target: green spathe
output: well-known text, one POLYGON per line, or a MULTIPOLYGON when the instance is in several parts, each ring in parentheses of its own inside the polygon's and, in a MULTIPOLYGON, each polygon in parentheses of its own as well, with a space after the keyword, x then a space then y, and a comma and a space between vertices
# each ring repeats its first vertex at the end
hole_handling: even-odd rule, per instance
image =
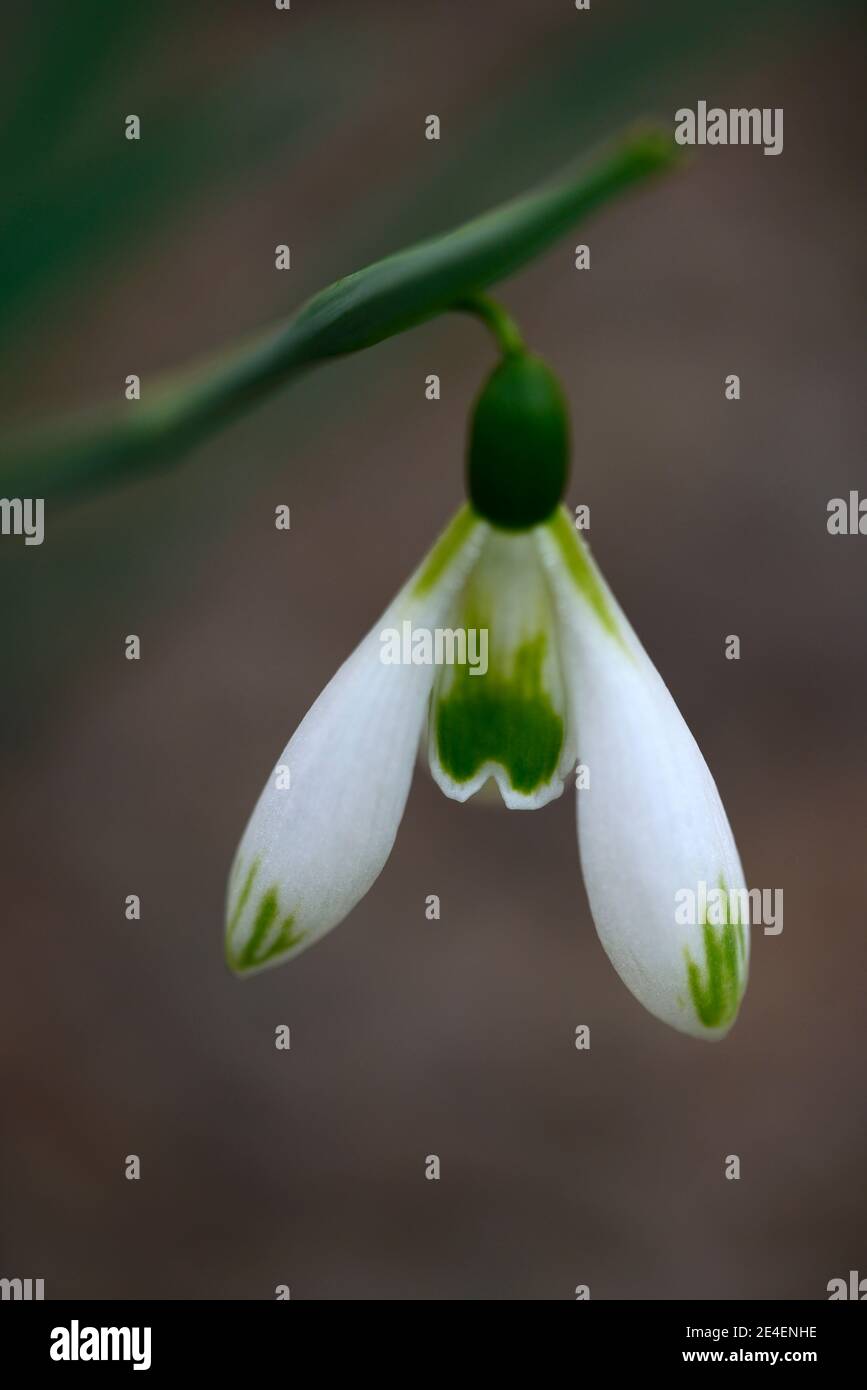
POLYGON ((468 495, 479 516, 506 530, 526 530, 548 519, 561 500, 568 476, 570 446, 567 402, 557 378, 540 357, 521 351, 510 352, 493 371, 478 396, 471 420, 467 468, 468 495))

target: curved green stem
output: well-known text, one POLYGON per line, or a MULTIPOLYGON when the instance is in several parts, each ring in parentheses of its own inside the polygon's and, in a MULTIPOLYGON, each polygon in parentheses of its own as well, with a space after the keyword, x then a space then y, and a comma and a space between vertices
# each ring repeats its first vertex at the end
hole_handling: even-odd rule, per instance
POLYGON ((479 293, 457 302, 452 306, 455 311, 473 314, 482 320, 492 332, 504 357, 525 351, 526 347, 522 334, 516 322, 500 304, 489 296, 479 293))
POLYGON ((344 278, 317 294, 294 318, 205 362, 142 384, 141 401, 116 403, 0 440, 0 496, 73 497, 165 465, 270 392, 323 361, 368 347, 460 305, 483 317, 492 327, 506 352, 521 340, 509 318, 478 291, 510 274, 542 252, 584 215, 636 183, 681 164, 684 156, 667 130, 644 126, 630 130, 589 157, 581 166, 538 190, 485 213, 462 226, 401 251, 344 278))

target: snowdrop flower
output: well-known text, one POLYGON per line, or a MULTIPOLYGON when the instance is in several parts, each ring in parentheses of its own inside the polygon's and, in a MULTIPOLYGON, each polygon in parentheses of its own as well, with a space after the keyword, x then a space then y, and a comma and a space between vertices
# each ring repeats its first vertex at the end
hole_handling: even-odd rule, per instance
POLYGON ((561 795, 579 757, 576 798, 580 858, 591 911, 604 949, 623 981, 652 1014, 686 1034, 721 1038, 734 1021, 747 979, 749 928, 732 909, 684 921, 676 906, 686 890, 719 886, 726 902, 745 886, 739 857, 715 783, 688 728, 560 501, 568 470, 568 413, 557 381, 539 358, 514 350, 496 368, 476 402, 470 439, 467 502, 381 618, 327 685, 284 749, 245 830, 230 879, 227 909, 227 958, 233 970, 244 975, 294 957, 340 923, 374 883, 389 856, 404 810, 421 738, 436 782, 448 796, 463 802, 492 782, 509 809, 537 809, 561 795), (485 631, 489 641, 486 667, 429 664, 420 634, 485 631), (394 664, 383 661, 383 633, 414 633, 410 660, 394 664))

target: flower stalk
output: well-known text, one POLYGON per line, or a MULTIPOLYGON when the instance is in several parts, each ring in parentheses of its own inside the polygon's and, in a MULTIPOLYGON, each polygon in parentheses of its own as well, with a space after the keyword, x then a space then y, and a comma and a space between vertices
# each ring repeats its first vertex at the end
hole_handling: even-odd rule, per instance
MULTIPOLYGON (((173 463, 196 444, 280 387, 290 384, 314 366, 377 343, 448 311, 533 260, 583 217, 633 186, 683 163, 683 154, 667 130, 646 125, 631 129, 589 156, 580 166, 534 192, 508 202, 452 230, 394 254, 336 282, 316 296, 292 319, 220 354, 142 384, 141 399, 133 403, 124 400, 66 419, 0 438, 0 494, 74 500, 104 487, 137 478, 173 463)), ((511 350, 513 339, 506 323, 490 319, 511 350)))
POLYGON ((456 311, 469 313, 479 318, 490 330, 503 357, 527 350, 519 326, 501 304, 489 296, 479 293, 468 297, 452 306, 456 311))

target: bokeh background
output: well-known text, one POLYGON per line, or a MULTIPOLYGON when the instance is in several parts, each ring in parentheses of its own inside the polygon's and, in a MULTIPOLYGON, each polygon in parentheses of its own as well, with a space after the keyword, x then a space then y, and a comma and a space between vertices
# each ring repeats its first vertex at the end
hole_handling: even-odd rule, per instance
POLYGON ((262 4, 80 3, 9 10, 3 17, 0 144, 6 194, 0 218, 0 405, 7 424, 117 396, 129 371, 143 380, 279 319, 336 276, 530 186, 628 119, 708 103, 785 108, 785 153, 708 148, 688 169, 612 204, 498 292, 567 384, 576 441, 569 504, 590 503, 594 553, 691 724, 721 787, 752 885, 785 890, 783 935, 755 934, 751 983, 738 1025, 722 1046, 678 1037, 645 1013, 616 978, 596 938, 579 877, 571 795, 534 816, 448 802, 420 771, 390 865, 349 921, 291 967, 238 983, 222 963, 223 883, 241 828, 277 752, 330 675, 385 605, 460 499, 466 409, 494 357, 480 326, 456 315, 312 374, 159 475, 48 516, 45 545, 0 544, 2 636, 2 1275, 45 1278, 48 1297, 271 1298, 281 1282, 298 1298, 561 1299, 586 1282, 593 1298, 824 1298, 828 1279, 867 1266, 865 1055, 866 540, 827 535, 827 499, 865 485, 860 370, 863 228, 860 39, 855 6, 752 1, 601 4, 580 15, 567 0, 408 4, 392 0, 295 0, 288 15, 262 4), (591 244, 592 270, 573 270, 572 244, 591 244), (122 139, 126 113, 142 116, 141 143, 122 139), (292 271, 274 270, 274 245, 291 244, 292 271), (741 374, 741 402, 723 400, 727 373, 741 374), (124 636, 141 635, 142 661, 124 660, 124 636), (141 894, 142 921, 124 920, 126 894, 141 894), (422 138, 427 113, 441 115, 441 142, 422 138), (723 659, 726 634, 741 635, 741 662, 723 659), (424 399, 428 372, 442 375, 442 401, 424 399), (291 505, 292 532, 274 530, 277 504, 291 505), (442 1181, 424 1180, 426 1154, 441 1156, 442 1181), (441 922, 425 920, 426 894, 442 897, 441 922), (591 1025, 590 1053, 573 1048, 577 1024, 591 1025), (123 1178, 128 1153, 142 1157, 141 1181, 123 1178), (291 1052, 273 1048, 279 1023, 291 1026, 291 1052), (741 1156, 740 1182, 722 1176, 730 1153, 741 1156))

